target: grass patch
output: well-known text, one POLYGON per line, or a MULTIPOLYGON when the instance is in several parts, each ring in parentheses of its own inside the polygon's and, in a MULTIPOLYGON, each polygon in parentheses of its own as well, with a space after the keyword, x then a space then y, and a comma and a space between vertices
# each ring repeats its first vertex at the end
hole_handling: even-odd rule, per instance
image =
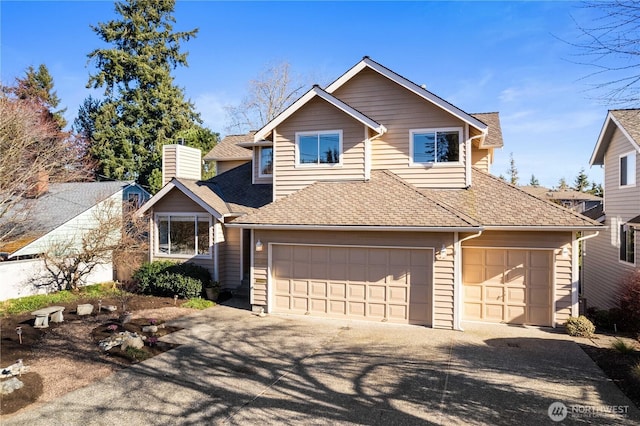
POLYGON ((611 347, 618 352, 622 354, 629 354, 635 352, 635 349, 633 345, 628 344, 622 340, 618 339, 616 341, 612 343, 611 347))
POLYGON ((138 361, 143 361, 149 358, 150 358, 150 354, 141 349, 138 349, 130 346, 126 348, 125 353, 128 358, 138 361))
POLYGON ((181 305, 182 307, 202 310, 203 309, 209 308, 215 305, 215 303, 211 301, 205 299, 199 298, 194 298, 190 299, 181 305))
POLYGON ((113 283, 105 283, 82 287, 79 291, 75 292, 65 290, 47 294, 32 295, 0 302, 0 316, 14 315, 29 312, 59 303, 63 303, 72 302, 80 298, 97 298, 110 296, 114 295, 117 290, 113 283))

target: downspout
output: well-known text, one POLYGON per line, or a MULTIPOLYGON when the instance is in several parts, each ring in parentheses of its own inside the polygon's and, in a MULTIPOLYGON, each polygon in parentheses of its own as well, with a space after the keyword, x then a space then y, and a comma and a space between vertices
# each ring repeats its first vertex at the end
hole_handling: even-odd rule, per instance
POLYGON ((461 313, 463 309, 462 286, 462 269, 461 264, 462 258, 461 243, 468 240, 481 236, 483 232, 483 229, 476 234, 470 235, 462 239, 458 239, 458 232, 455 232, 454 253, 454 330, 464 331, 461 325, 461 313))
MULTIPOLYGON (((598 236, 600 231, 595 231, 595 233, 578 238, 572 241, 572 306, 571 310, 572 312, 571 316, 577 317, 579 314, 579 296, 578 283, 580 282, 579 269, 579 264, 578 266, 579 258, 579 243, 588 239, 598 236)), ((583 248, 583 256, 586 252, 583 248)))
POLYGON ((368 136, 369 131, 367 126, 364 126, 365 130, 365 162, 364 160, 365 166, 365 171, 364 175, 365 181, 369 181, 370 179, 372 160, 372 141, 381 137, 386 132, 386 128, 383 127, 380 131, 377 131, 377 134, 371 137, 368 136))

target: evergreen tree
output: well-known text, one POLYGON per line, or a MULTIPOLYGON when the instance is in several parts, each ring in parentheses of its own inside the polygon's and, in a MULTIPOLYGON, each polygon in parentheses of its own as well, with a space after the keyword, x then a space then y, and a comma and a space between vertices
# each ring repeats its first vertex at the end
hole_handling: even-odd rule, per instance
POLYGON ((604 193, 603 189, 602 184, 597 184, 596 182, 592 182, 591 185, 591 187, 588 192, 596 196, 603 197, 604 193))
POLYGON ((569 189, 569 187, 564 177, 562 177, 559 181, 557 189, 560 190, 565 190, 569 189))
POLYGON ((588 176, 585 173, 584 168, 582 168, 579 173, 574 182, 574 189, 577 191, 582 192, 586 192, 589 186, 588 176))
POLYGON ((531 186, 532 186, 536 187, 540 185, 540 184, 537 178, 532 173, 531 178, 529 184, 531 186))
POLYGON ((509 182, 513 185, 517 185, 519 180, 518 173, 513 155, 513 153, 510 153, 510 166, 508 170, 507 171, 509 178, 509 182))
POLYGON ((91 27, 101 40, 112 47, 95 49, 87 56, 95 62, 98 72, 90 76, 87 88, 104 88, 104 98, 97 103, 85 103, 85 117, 90 120, 81 125, 90 137, 90 151, 98 166, 98 174, 112 179, 133 179, 155 192, 162 186, 161 173, 162 145, 175 143, 180 133, 202 122, 192 103, 186 100, 182 89, 176 86, 171 72, 179 66, 187 66, 187 54, 180 51, 180 41, 187 41, 197 33, 197 29, 186 32, 173 32, 175 0, 129 0, 115 3, 115 10, 119 18, 91 27))
POLYGON ((60 101, 54 88, 54 82, 46 65, 41 64, 36 71, 32 65, 28 67, 23 78, 16 78, 16 84, 11 89, 12 92, 18 99, 33 102, 47 118, 54 121, 60 131, 68 124, 63 115, 67 108, 55 110, 59 105, 60 101))

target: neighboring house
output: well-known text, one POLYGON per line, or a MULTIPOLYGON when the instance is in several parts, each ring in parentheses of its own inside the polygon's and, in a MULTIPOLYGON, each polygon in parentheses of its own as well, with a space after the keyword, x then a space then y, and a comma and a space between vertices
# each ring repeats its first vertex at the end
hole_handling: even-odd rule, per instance
POLYGON ((503 145, 498 113, 469 114, 367 57, 325 88, 315 86, 250 138, 237 144, 252 151, 252 160, 204 182, 177 175, 140 210, 152 212, 151 259, 175 258, 203 264, 227 288, 238 288, 243 280, 250 286, 250 302, 255 310, 270 312, 416 324, 461 330, 463 320, 556 326, 578 312, 578 233, 602 228, 598 223, 560 206, 533 196, 488 174, 495 150, 503 145))
POLYGON ((590 165, 599 165, 604 167, 604 201, 602 211, 594 210, 586 213, 591 217, 596 218, 606 225, 597 237, 589 240, 585 245, 583 294, 587 306, 605 309, 617 306, 618 287, 624 276, 637 268, 639 257, 636 247, 636 228, 640 226, 640 181, 638 173, 638 154, 640 150, 640 109, 609 110, 590 160, 590 165))
MULTIPOLYGON (((32 204, 28 210, 28 220, 23 224, 21 233, 0 244, 0 252, 4 253, 4 262, 0 262, 0 273, 2 277, 2 285, 0 289, 0 300, 30 294, 36 291, 26 284, 42 269, 40 255, 61 245, 68 247, 77 243, 82 237, 83 230, 90 229, 98 223, 97 213, 113 205, 121 205, 125 208, 139 208, 151 195, 136 183, 117 181, 108 182, 47 183, 36 198, 24 201, 32 204)), ((88 283, 104 281, 113 279, 113 265, 101 265, 88 278, 88 283)))
POLYGON ((540 186, 521 186, 520 188, 529 193, 538 197, 543 198, 561 205, 572 210, 582 213, 599 205, 602 203, 602 198, 587 192, 582 192, 571 189, 550 189, 540 186))

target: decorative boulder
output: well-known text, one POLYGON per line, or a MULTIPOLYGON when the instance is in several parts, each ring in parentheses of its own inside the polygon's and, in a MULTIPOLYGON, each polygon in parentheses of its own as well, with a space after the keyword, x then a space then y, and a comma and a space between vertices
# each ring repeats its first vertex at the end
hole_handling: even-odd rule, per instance
POLYGON ((129 337, 125 339, 121 346, 121 348, 124 352, 128 347, 132 347, 136 349, 140 349, 144 347, 144 342, 142 338, 138 336, 134 336, 136 337, 129 337))
POLYGON ((147 333, 156 333, 158 330, 158 326, 154 325, 150 325, 148 326, 143 326, 142 328, 142 332, 147 333))
POLYGON ((107 310, 105 311, 113 312, 117 310, 117 307, 113 305, 104 305, 106 306, 102 306, 102 309, 107 310))
POLYGON ((0 383, 0 394, 2 395, 6 395, 11 393, 23 387, 24 383, 18 379, 14 377, 0 383))
POLYGON ((82 316, 90 315, 92 313, 93 309, 93 305, 91 304, 79 304, 77 307, 77 315, 82 316))

